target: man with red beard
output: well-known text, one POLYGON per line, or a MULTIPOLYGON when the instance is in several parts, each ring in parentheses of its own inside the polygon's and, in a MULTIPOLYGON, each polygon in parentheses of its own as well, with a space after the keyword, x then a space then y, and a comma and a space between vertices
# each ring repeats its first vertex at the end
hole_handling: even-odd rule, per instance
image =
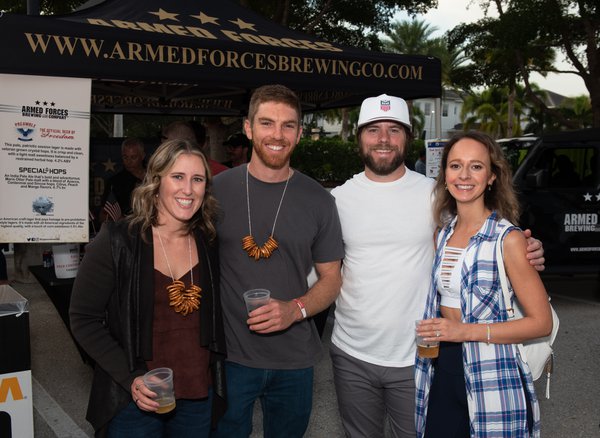
POLYGON ((261 399, 264 435, 274 437, 302 437, 307 427, 312 406, 313 368, 321 353, 321 341, 311 317, 329 306, 339 293, 341 281, 340 262, 344 255, 340 224, 334 200, 317 182, 290 167, 290 157, 301 136, 301 110, 299 100, 291 90, 278 84, 259 87, 253 94, 244 126, 245 135, 252 141, 253 153, 249 163, 231 169, 215 177, 214 193, 223 211, 216 224, 220 243, 221 292, 228 354, 226 363, 228 410, 218 424, 215 437, 247 437, 251 434, 253 407, 256 399, 261 399), (270 302, 248 313, 243 298, 244 291, 261 288, 270 290, 270 302), (312 287, 308 288, 307 277, 314 263, 319 279, 312 287))
MULTIPOLYGON (((385 94, 363 100, 358 121, 359 153, 365 165, 364 171, 333 190, 341 222, 345 249, 341 292, 336 301, 335 319, 330 348, 338 403, 346 437, 383 437, 386 421, 393 437, 415 437, 415 391, 414 376, 415 348, 414 321, 422 318, 429 287, 434 252, 433 235, 435 228, 432 210, 432 191, 435 181, 409 169, 404 164, 407 147, 412 138, 408 107, 403 99, 385 94)), ((529 245, 531 264, 544 266, 540 242, 534 239, 529 245)))

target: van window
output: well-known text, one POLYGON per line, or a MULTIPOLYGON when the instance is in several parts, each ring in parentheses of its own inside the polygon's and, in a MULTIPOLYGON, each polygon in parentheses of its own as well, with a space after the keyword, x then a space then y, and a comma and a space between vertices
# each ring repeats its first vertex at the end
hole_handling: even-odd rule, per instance
POLYGON ((598 157, 596 152, 596 148, 590 147, 575 148, 571 147, 569 148, 548 148, 544 152, 534 164, 530 173, 535 173, 541 176, 537 181, 538 187, 567 188, 582 187, 586 186, 593 187, 597 187, 598 183, 598 157))
POLYGON ((529 151, 537 141, 538 137, 531 137, 527 138, 521 137, 523 138, 505 139, 499 139, 498 143, 504 151, 504 154, 510 165, 511 169, 514 174, 527 155, 529 151))
POLYGON ((529 145, 525 147, 520 147, 517 143, 505 148, 504 153, 505 151, 505 156, 508 161, 513 172, 515 172, 527 154, 529 145))

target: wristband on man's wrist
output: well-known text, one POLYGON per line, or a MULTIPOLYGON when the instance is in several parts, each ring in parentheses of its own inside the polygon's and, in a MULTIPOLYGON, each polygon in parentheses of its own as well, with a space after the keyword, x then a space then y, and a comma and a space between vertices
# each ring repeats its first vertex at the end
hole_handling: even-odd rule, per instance
POLYGON ((307 318, 307 312, 304 304, 298 299, 293 299, 293 300, 298 306, 301 312, 303 320, 307 318))

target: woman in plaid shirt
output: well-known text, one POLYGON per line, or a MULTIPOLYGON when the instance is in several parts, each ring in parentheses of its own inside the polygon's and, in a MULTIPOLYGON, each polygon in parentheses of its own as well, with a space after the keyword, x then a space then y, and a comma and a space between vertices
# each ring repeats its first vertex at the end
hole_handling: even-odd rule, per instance
POLYGON ((512 184, 510 169, 499 146, 487 135, 475 131, 453 137, 443 151, 441 167, 435 190, 434 216, 441 228, 436 237, 437 250, 432 273, 432 284, 422 322, 416 331, 430 340, 440 339, 440 353, 437 359, 416 358, 416 425, 418 437, 540 437, 539 407, 528 365, 518 354, 516 344, 526 340, 548 335, 553 327, 546 291, 539 275, 526 258, 526 239, 514 225, 519 217, 518 203, 512 184), (507 274, 525 314, 524 318, 509 322, 500 287, 495 252, 497 240, 507 226, 509 230, 502 241, 507 274))

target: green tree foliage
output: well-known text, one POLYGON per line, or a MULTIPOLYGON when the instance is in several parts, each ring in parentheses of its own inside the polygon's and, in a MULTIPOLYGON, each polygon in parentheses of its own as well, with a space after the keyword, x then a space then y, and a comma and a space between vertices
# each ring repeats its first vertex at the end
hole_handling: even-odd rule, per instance
POLYGON ((441 38, 434 38, 433 35, 439 28, 429 25, 424 20, 414 19, 409 21, 397 21, 393 23, 390 30, 383 39, 384 48, 389 52, 407 54, 431 55, 432 56, 439 55, 444 49, 444 45, 441 38))
POLYGON ((277 22, 293 29, 318 36, 326 40, 352 46, 380 50, 381 44, 378 34, 389 30, 394 13, 401 9, 411 14, 422 13, 437 5, 437 0, 283 0, 240 0, 241 4, 246 6, 277 22))
POLYGON ((516 97, 513 101, 513 105, 510 117, 512 117, 512 132, 508 130, 509 108, 509 91, 507 87, 490 87, 479 93, 474 93, 466 96, 464 100, 461 116, 463 121, 464 129, 478 129, 487 133, 496 138, 517 136, 522 134, 521 127, 521 122, 525 120, 524 89, 522 86, 516 86, 515 91, 516 97))
POLYGON ((545 132, 556 132, 562 130, 564 127, 561 121, 565 118, 572 121, 574 129, 592 128, 593 124, 593 117, 589 95, 581 95, 573 98, 566 98, 558 107, 556 113, 547 114, 539 110, 533 105, 528 116, 528 122, 524 131, 540 135, 545 132), (561 114, 560 119, 553 115, 557 113, 561 114))
POLYGON ((322 139, 318 140, 306 139, 302 139, 296 147, 291 159, 291 166, 297 169, 320 182, 341 182, 345 181, 363 170, 363 165, 358 155, 356 142, 348 142, 337 139, 322 139))
POLYGON ((449 33, 449 42, 452 47, 461 47, 473 63, 468 67, 471 72, 470 81, 477 85, 506 88, 508 93, 506 103, 506 132, 509 137, 515 134, 518 129, 513 123, 514 119, 513 112, 515 107, 516 89, 517 84, 524 79, 521 67, 522 60, 526 59, 528 64, 535 67, 539 72, 551 68, 553 57, 553 52, 536 41, 530 30, 533 26, 526 26, 524 18, 517 15, 512 9, 501 14, 499 19, 486 18, 475 23, 459 25, 449 33))
POLYGON ((590 99, 587 95, 581 95, 576 97, 566 99, 561 103, 560 108, 571 120, 575 120, 579 122, 578 128, 588 128, 592 127, 593 121, 593 116, 590 99))
POLYGON ((566 117, 560 109, 549 108, 544 100, 538 97, 529 81, 530 74, 535 71, 544 75, 549 72, 577 74, 582 77, 590 93, 594 126, 600 127, 600 3, 596 0, 479 0, 484 11, 493 6, 498 14, 498 18, 484 18, 476 23, 459 25, 449 33, 449 41, 452 46, 460 47, 473 62, 464 72, 463 82, 471 81, 474 85, 507 86, 514 92, 513 83, 523 82, 529 99, 536 105, 537 110, 557 120, 565 127, 576 128, 579 123, 566 117), (554 66, 555 54, 564 54, 574 69, 567 71, 559 70, 554 66))
MULTIPOLYGON (((547 70, 561 73, 576 74, 582 78, 590 94, 590 100, 592 112, 592 123, 594 127, 600 127, 600 3, 596 0, 538 0, 534 1, 514 0, 510 3, 518 14, 535 14, 536 24, 536 37, 566 57, 572 68, 568 70, 561 70, 555 69, 547 70)), ((563 112, 560 108, 550 115, 563 122, 563 112)), ((571 127, 577 127, 578 121, 574 120, 571 127)), ((522 70, 528 71, 526 63, 522 70)))
POLYGON ((442 71, 442 82, 444 86, 454 88, 453 76, 460 67, 466 60, 461 51, 449 47, 447 41, 446 37, 433 37, 434 32, 438 30, 435 26, 432 26, 419 19, 412 19, 414 20, 397 21, 392 24, 391 28, 382 39, 384 50, 390 52, 403 54, 433 56, 441 59, 442 71))

